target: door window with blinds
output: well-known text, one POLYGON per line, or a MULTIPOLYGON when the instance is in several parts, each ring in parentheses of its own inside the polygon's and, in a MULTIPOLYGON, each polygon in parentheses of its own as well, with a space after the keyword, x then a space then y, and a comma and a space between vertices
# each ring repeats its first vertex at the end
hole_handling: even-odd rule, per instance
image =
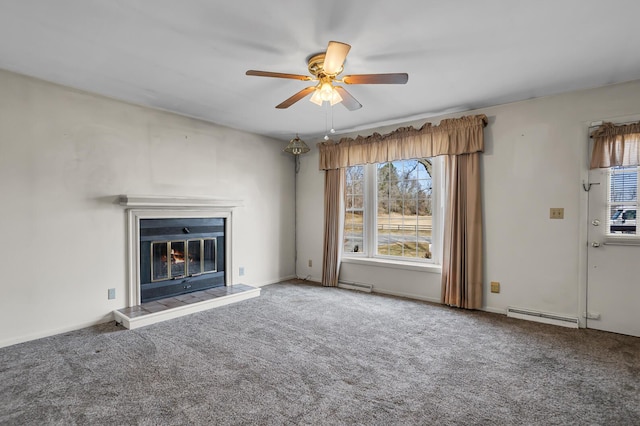
POLYGON ((640 172, 640 166, 633 166, 629 167, 613 167, 608 170, 608 188, 607 205, 609 214, 607 220, 607 232, 610 236, 633 237, 638 237, 637 221, 638 201, 638 187, 640 172))

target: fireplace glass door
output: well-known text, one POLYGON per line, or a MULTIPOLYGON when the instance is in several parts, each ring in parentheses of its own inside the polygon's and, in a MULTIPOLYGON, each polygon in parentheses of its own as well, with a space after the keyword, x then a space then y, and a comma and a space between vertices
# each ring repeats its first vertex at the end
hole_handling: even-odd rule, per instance
POLYGON ((189 240, 188 243, 188 269, 191 275, 199 274, 203 272, 202 267, 202 253, 201 244, 202 240, 189 240))
POLYGON ((217 271, 216 264, 216 238, 200 238, 200 239, 165 241, 155 241, 151 243, 151 281, 153 282, 196 276, 217 271))

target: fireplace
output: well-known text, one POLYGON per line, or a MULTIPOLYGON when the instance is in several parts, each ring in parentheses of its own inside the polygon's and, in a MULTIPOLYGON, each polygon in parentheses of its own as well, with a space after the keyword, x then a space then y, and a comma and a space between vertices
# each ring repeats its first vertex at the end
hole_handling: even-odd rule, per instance
POLYGON ((234 209, 243 206, 242 200, 230 200, 198 197, 119 195, 118 203, 126 208, 127 266, 127 306, 112 311, 115 319, 129 330, 259 296, 261 289, 243 284, 233 284, 233 228, 234 209), (169 295, 194 292, 173 298, 169 295))
POLYGON ((225 218, 203 217, 205 218, 167 218, 141 219, 139 223, 140 246, 140 293, 141 303, 225 285, 225 218))
POLYGON ((232 286, 232 228, 233 210, 243 205, 243 201, 193 197, 165 196, 142 196, 120 195, 119 204, 127 208, 127 250, 128 254, 127 307, 134 307, 142 303, 220 286, 232 286))

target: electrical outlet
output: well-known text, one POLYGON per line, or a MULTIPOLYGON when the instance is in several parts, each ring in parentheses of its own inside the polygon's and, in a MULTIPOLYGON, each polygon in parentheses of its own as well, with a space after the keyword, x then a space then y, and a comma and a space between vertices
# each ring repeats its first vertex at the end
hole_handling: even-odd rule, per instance
POLYGON ((111 300, 116 298, 116 290, 115 288, 111 288, 109 289, 108 290, 108 299, 111 300))
POLYGON ((498 282, 493 282, 492 280, 491 285, 491 292, 494 293, 500 293, 500 283, 498 282))
POLYGON ((244 276, 245 274, 245 268, 243 267, 239 267, 239 276, 244 276))
POLYGON ((563 219, 564 217, 564 208, 550 208, 550 219, 563 219))
POLYGON ((312 267, 312 261, 310 258, 308 261, 308 267, 312 267))

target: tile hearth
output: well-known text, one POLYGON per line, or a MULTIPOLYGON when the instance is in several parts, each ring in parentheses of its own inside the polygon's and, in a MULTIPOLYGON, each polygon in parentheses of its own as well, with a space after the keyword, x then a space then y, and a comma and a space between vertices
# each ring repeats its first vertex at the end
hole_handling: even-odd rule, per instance
POLYGON ((140 304, 141 305, 119 309, 114 311, 115 320, 129 329, 133 329, 185 315, 259 296, 261 289, 242 284, 236 284, 231 286, 223 286, 140 304))

